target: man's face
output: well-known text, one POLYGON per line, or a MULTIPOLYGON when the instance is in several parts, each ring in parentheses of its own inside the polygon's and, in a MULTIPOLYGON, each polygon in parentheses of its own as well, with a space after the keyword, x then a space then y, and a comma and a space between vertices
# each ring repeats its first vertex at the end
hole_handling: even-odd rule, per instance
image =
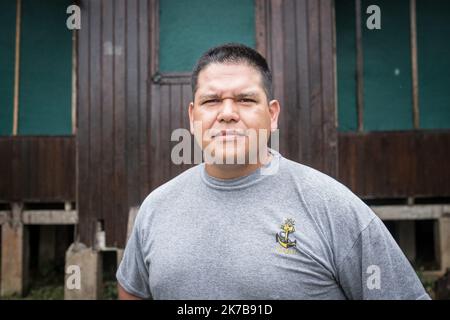
POLYGON ((244 63, 234 64, 212 63, 199 73, 194 100, 189 107, 189 114, 191 131, 195 136, 197 141, 203 150, 208 150, 215 159, 222 158, 224 163, 228 159, 234 159, 234 164, 243 156, 248 163, 250 140, 253 146, 267 146, 267 141, 271 131, 277 129, 277 122, 279 111, 279 103, 275 100, 268 102, 263 88, 261 75, 255 68, 244 63), (200 127, 194 124, 200 122, 200 127))

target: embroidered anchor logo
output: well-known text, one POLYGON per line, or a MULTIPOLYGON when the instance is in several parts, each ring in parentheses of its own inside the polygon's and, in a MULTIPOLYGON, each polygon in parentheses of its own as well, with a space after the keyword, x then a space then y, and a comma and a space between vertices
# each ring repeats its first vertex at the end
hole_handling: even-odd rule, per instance
POLYGON ((285 222, 281 226, 282 231, 281 232, 276 234, 276 240, 282 247, 287 248, 292 247, 296 245, 296 240, 290 240, 289 238, 289 234, 295 232, 295 222, 293 219, 289 218, 285 220, 285 222))

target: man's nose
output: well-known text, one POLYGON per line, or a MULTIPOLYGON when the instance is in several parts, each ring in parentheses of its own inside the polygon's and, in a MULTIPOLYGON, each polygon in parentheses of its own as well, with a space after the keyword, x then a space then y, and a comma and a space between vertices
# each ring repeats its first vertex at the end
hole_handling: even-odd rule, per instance
POLYGON ((223 99, 221 108, 218 115, 218 120, 219 122, 223 121, 228 122, 233 121, 238 122, 239 120, 239 116, 237 106, 234 100, 235 99, 228 98, 227 99, 223 99))

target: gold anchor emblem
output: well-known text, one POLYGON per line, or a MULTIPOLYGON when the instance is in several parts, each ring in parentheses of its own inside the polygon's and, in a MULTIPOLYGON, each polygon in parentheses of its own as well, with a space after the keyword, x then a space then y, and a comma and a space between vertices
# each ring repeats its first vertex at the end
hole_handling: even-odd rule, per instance
POLYGON ((276 234, 276 240, 282 247, 287 248, 292 247, 296 245, 296 240, 293 240, 293 241, 289 239, 289 234, 295 232, 295 222, 293 219, 289 218, 285 220, 285 222, 281 226, 282 231, 281 232, 276 234))

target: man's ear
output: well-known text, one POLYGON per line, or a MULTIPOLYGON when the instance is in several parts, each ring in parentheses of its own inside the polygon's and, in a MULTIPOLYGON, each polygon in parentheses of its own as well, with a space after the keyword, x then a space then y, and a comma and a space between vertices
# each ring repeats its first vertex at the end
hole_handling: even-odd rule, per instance
POLYGON ((194 106, 193 102, 190 102, 188 109, 189 118, 190 124, 190 131, 193 136, 194 134, 194 123, 193 110, 194 106))
POLYGON ((278 129, 278 119, 280 112, 280 110, 281 108, 279 103, 278 100, 271 100, 269 103, 269 110, 271 121, 271 131, 276 131, 274 130, 278 129))

